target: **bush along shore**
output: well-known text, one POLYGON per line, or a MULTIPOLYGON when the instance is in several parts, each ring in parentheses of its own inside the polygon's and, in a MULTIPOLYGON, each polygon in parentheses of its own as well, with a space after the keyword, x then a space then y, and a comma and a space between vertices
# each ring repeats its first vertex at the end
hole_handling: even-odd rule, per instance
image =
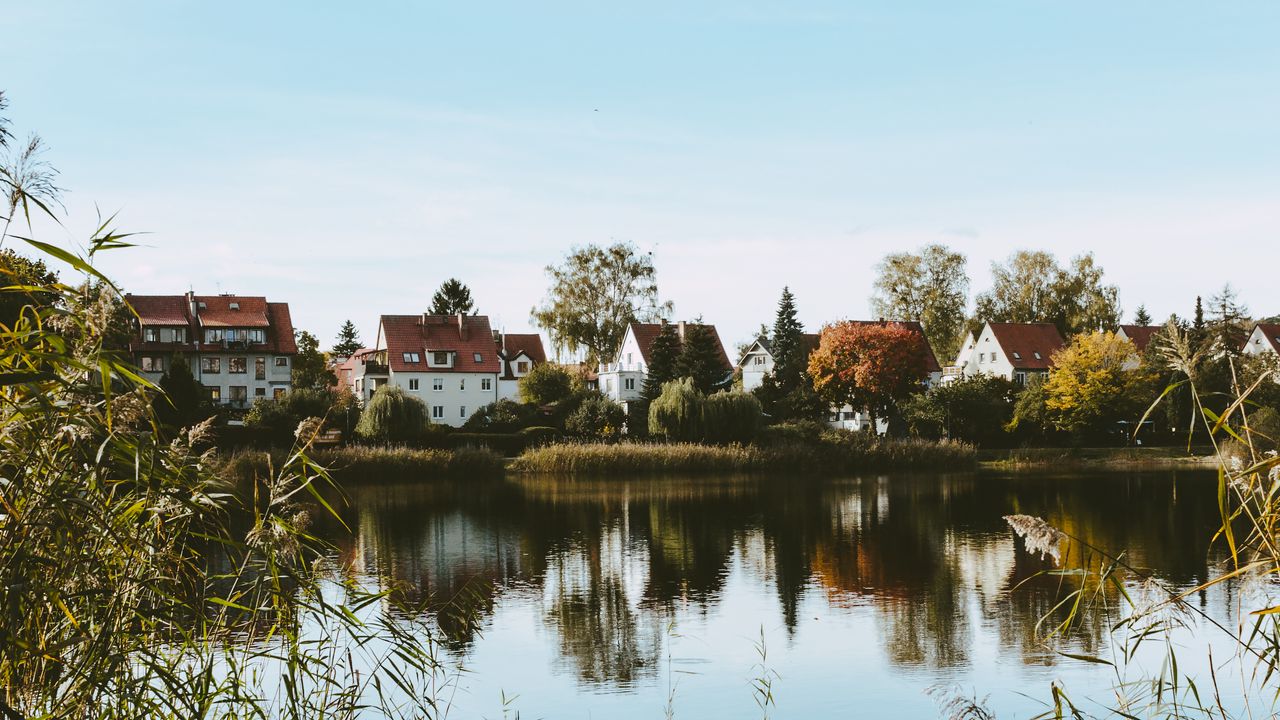
POLYGON ((683 442, 560 443, 528 449, 509 464, 509 471, 520 473, 598 475, 751 473, 756 474, 816 474, 831 475, 884 470, 964 470, 976 467, 976 451, 972 446, 958 442, 887 438, 805 424, 778 426, 764 430, 756 441, 749 444, 715 445, 683 442))
MULTIPOLYGON (((500 454, 484 448, 425 449, 397 446, 350 445, 342 447, 315 449, 308 455, 311 461, 327 469, 336 483, 347 484, 394 482, 413 482, 435 480, 472 480, 501 478, 504 472, 504 460, 500 454)), ((287 461, 287 450, 241 451, 227 456, 222 465, 222 473, 229 480, 244 482, 268 477, 287 461)))

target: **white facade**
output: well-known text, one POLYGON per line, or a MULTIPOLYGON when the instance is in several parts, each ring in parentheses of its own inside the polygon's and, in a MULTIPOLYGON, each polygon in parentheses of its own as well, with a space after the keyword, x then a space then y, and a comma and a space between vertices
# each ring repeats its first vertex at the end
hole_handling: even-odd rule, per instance
MULTIPOLYGON (((1015 369, 1010 358, 1006 356, 990 324, 985 324, 980 334, 974 341, 963 364, 958 363, 964 377, 974 377, 980 375, 998 376, 1010 380, 1015 379, 1015 369)), ((961 355, 965 354, 962 348, 961 355)))
POLYGON ((231 352, 226 354, 202 352, 187 353, 168 351, 149 352, 143 344, 134 355, 144 378, 157 383, 171 364, 175 355, 184 355, 194 377, 205 389, 214 403, 244 408, 261 398, 273 398, 287 393, 291 386, 292 356, 271 353, 231 352))
POLYGON ((646 373, 645 365, 639 342, 629 325, 615 363, 601 364, 598 375, 598 388, 601 393, 616 402, 624 404, 629 401, 640 399, 646 373))
POLYGON ((765 377, 773 373, 775 366, 774 359, 770 351, 762 341, 756 339, 740 359, 739 366, 742 376, 743 389, 749 392, 761 386, 765 377))
POLYGON ((1269 354, 1273 356, 1280 356, 1280 325, 1268 324, 1256 324, 1241 352, 1251 355, 1262 355, 1269 354))
POLYGON ((511 357, 503 360, 506 370, 498 380, 498 399, 504 399, 519 402, 519 381, 531 371, 536 363, 529 355, 521 351, 511 357))
POLYGON ((496 402, 498 398, 498 383, 496 373, 432 373, 428 370, 424 372, 391 372, 388 382, 400 388, 408 395, 422 400, 428 409, 428 416, 433 424, 443 424, 459 428, 480 407, 496 402))

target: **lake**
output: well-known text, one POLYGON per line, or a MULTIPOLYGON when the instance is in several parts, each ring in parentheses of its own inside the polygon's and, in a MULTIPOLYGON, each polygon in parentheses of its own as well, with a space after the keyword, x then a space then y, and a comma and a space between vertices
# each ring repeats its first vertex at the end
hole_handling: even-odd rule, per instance
MULTIPOLYGON (((1001 516, 1013 513, 1036 515, 1097 547, 1125 554, 1127 562, 1180 589, 1193 588, 1226 568, 1226 546, 1209 543, 1219 521, 1213 472, 1151 473, 891 475, 841 480, 783 479, 513 479, 473 484, 367 485, 351 490, 347 516, 355 534, 339 542, 342 557, 367 584, 387 576, 413 598, 429 599, 452 660, 464 668, 449 692, 451 718, 641 718, 686 717, 762 717, 756 689, 765 681, 774 699, 769 718, 940 716, 927 688, 947 684, 984 697, 1000 717, 1027 717, 1043 710, 1055 679, 1076 697, 1107 697, 1117 677, 1111 667, 1065 658, 1060 652, 1111 658, 1117 649, 1107 629, 1119 616, 1119 594, 1103 595, 1112 609, 1086 613, 1067 639, 1048 646, 1037 633, 1037 622, 1066 595, 1059 578, 1040 575, 1050 564, 1024 551, 1001 516)), ((1237 589, 1225 584, 1196 594, 1192 602, 1214 619, 1227 619, 1237 589)), ((1196 646, 1215 631, 1192 627, 1179 638, 1196 646)), ((1204 654, 1187 651, 1178 660, 1193 669, 1204 654)), ((1097 563, 1073 549, 1064 564, 1097 563)))

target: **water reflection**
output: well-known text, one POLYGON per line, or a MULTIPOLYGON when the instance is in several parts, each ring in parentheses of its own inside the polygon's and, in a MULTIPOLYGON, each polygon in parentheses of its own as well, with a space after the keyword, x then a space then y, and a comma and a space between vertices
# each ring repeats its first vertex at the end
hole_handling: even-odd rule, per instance
MULTIPOLYGON (((1036 624, 1066 593, 1057 579, 1037 575, 1046 565, 1015 544, 1001 516, 1014 512, 1037 515, 1098 547, 1128 551, 1127 560, 1182 588, 1200 584, 1223 558, 1208 542, 1218 519, 1213 480, 1202 475, 1100 475, 1064 478, 972 475, 875 477, 844 481, 731 479, 598 481, 540 479, 464 485, 370 486, 353 491, 350 515, 356 534, 346 551, 358 571, 391 577, 411 598, 426 598, 455 648, 466 653, 503 601, 530 604, 558 654, 560 667, 585 684, 625 688, 658 672, 667 625, 677 614, 715 615, 729 586, 776 596, 776 618, 794 637, 808 602, 820 599, 834 613, 871 613, 884 657, 895 666, 939 669, 968 667, 980 635, 1003 656, 1018 663, 1049 664, 1056 657, 1037 640, 1036 624)), ((1085 615, 1068 643, 1091 654, 1104 644, 1111 617, 1085 615)), ((1098 562, 1077 553, 1067 563, 1098 562)))

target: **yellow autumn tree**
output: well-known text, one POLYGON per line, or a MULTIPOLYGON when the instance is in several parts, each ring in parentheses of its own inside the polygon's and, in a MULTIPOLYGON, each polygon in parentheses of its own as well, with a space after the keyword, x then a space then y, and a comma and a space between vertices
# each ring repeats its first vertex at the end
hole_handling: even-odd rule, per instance
POLYGON ((1152 399, 1154 377, 1143 365, 1131 342, 1110 332, 1077 335, 1053 357, 1053 369, 1044 384, 1045 406, 1052 421, 1060 429, 1079 435, 1100 435, 1116 431, 1120 421, 1136 421, 1152 399))

